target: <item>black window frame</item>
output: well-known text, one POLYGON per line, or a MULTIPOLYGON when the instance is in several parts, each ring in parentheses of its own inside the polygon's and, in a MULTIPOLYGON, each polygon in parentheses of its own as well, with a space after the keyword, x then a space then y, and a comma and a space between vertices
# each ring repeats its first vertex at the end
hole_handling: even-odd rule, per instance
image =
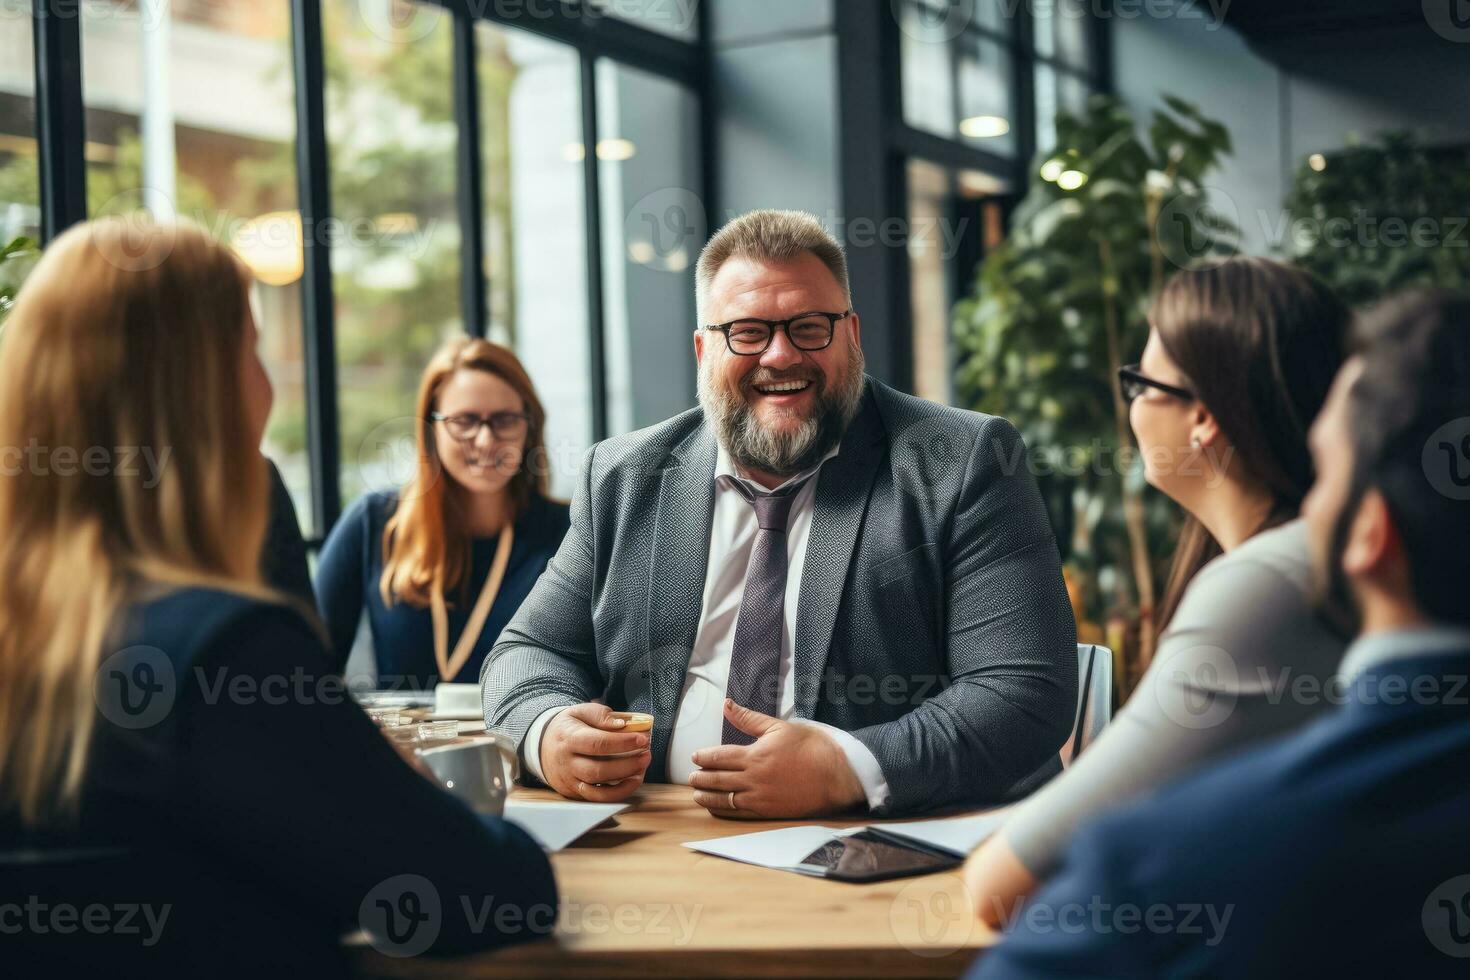
MULTIPOLYGON (((1057 57, 1038 54, 1035 43, 1035 23, 1027 3, 1016 4, 1010 29, 1000 32, 972 22, 947 42, 952 63, 957 65, 960 48, 967 38, 980 38, 1004 45, 1011 59, 1011 78, 1014 113, 1015 152, 1001 153, 985 149, 956 136, 946 137, 910 125, 903 115, 903 72, 899 14, 880 19, 879 37, 882 90, 881 112, 852 118, 861 129, 844 133, 844 153, 850 153, 865 140, 884 149, 878 165, 883 167, 881 211, 888 214, 908 215, 908 163, 918 159, 949 169, 953 188, 957 171, 976 170, 1005 181, 1019 198, 1026 192, 1037 152, 1036 68, 1043 64, 1060 75, 1087 82, 1093 93, 1111 94, 1114 90, 1110 24, 1112 20, 1111 0, 1102 0, 1089 14, 1088 52, 1091 63, 1090 72, 1057 57)), ((912 297, 907 253, 895 250, 877 260, 888 264, 880 273, 890 284, 885 310, 893 323, 909 323, 912 297)), ((914 384, 913 335, 908 331, 896 331, 887 344, 888 374, 907 390, 914 384)), ((950 277, 954 290, 968 282, 969 269, 963 275, 950 277)), ((925 0, 901 0, 922 5, 925 0)))

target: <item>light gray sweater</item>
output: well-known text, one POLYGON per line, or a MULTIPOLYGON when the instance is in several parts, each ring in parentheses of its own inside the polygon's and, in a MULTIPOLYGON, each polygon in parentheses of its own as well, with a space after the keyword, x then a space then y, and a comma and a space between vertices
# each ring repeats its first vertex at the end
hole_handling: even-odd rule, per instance
POLYGON ((1207 564, 1191 582, 1160 641, 1154 659, 1128 703, 1071 767, 1017 806, 1001 832, 1026 868, 1040 879, 1051 875, 1077 826, 1102 811, 1206 765, 1210 760, 1299 725, 1331 704, 1328 683, 1339 665, 1346 643, 1315 615, 1311 597, 1311 573, 1304 522, 1296 520, 1261 533, 1207 564))

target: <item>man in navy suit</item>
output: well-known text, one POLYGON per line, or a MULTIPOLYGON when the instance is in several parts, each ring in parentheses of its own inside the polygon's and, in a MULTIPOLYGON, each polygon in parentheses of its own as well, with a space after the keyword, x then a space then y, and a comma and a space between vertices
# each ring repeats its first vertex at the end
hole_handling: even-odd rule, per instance
POLYGON ((1346 654, 1334 689, 1287 684, 1282 697, 1329 697, 1341 705, 1320 722, 1165 789, 1148 800, 1099 820, 1077 837, 1059 874, 1011 919, 1007 938, 978 964, 976 976, 1470 976, 1470 471, 1470 297, 1423 293, 1391 303, 1359 326, 1359 352, 1343 369, 1311 434, 1318 480, 1304 505, 1323 586, 1346 589, 1361 615, 1361 634, 1346 654))

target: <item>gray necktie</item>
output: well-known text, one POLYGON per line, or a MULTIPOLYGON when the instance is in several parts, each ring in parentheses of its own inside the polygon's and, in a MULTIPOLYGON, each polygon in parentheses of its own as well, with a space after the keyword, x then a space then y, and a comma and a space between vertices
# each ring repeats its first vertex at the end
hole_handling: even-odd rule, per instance
MULTIPOLYGON (((787 524, 794 498, 810 477, 770 493, 758 493, 736 478, 731 482, 755 510, 759 524, 737 619, 726 696, 748 708, 774 717, 778 713, 780 653, 784 626, 784 598, 787 581, 787 524)), ((722 730, 722 744, 749 745, 756 739, 734 727, 726 718, 722 730)))

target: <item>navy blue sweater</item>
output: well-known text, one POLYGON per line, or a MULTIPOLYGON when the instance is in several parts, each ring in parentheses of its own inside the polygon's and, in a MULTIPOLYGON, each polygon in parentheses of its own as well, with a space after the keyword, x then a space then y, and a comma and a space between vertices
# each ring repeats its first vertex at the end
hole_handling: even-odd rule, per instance
POLYGON ((1345 688, 1303 689, 1307 697, 1345 696, 1345 703, 1319 721, 1258 749, 1249 750, 1097 820, 1075 837, 1062 870, 1019 910, 1004 942, 983 955, 970 980, 1072 977, 1464 977, 1470 974, 1470 804, 1470 649, 1372 665, 1345 688))
MULTIPOLYGON (((339 672, 345 668, 365 607, 377 660, 379 688, 430 688, 439 681, 434 655, 431 610, 398 602, 386 607, 378 590, 383 568, 382 541, 384 528, 399 502, 396 492, 379 492, 357 499, 337 523, 325 543, 319 559, 316 582, 317 599, 339 672)), ((477 684, 482 662, 562 542, 569 526, 569 506, 534 495, 527 511, 515 524, 515 537, 504 579, 471 656, 457 676, 441 680, 477 684)), ((447 595, 449 651, 455 647, 492 566, 498 537, 471 540, 471 573, 467 582, 447 595)))

